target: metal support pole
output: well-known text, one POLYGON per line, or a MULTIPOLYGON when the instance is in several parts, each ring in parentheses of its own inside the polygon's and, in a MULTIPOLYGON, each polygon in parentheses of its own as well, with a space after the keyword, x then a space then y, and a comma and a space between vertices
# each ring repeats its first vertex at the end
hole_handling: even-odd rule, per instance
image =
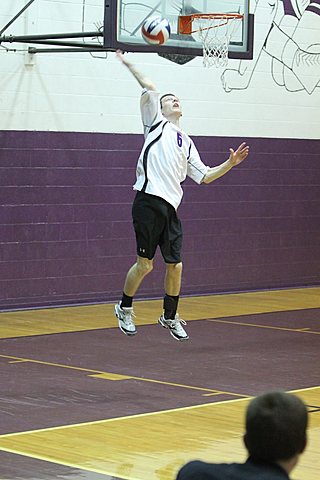
POLYGON ((103 32, 97 31, 92 32, 80 32, 70 33, 72 32, 66 33, 48 34, 34 35, 30 35, 12 36, 14 35, 4 36, 0 37, 0 42, 8 42, 12 43, 17 42, 28 42, 32 43, 33 40, 37 41, 39 40, 62 39, 76 38, 99 37, 103 37, 103 32))
POLYGON ((107 49, 106 49, 102 47, 100 48, 47 48, 43 48, 29 47, 28 49, 28 53, 30 54, 43 53, 72 53, 79 52, 83 53, 100 52, 106 52, 111 50, 107 49))
MULTIPOLYGON (((23 13, 35 0, 30 0, 14 17, 10 20, 8 24, 3 27, 0 31, 0 37, 7 28, 23 13)), ((0 38, 0 42, 1 44, 1 40, 0 38)))
POLYGON ((68 42, 49 40, 40 40, 42 41, 36 40, 20 40, 20 43, 28 43, 48 45, 60 46, 69 47, 88 48, 102 49, 104 47, 103 46, 96 43, 73 42, 72 41, 68 42))

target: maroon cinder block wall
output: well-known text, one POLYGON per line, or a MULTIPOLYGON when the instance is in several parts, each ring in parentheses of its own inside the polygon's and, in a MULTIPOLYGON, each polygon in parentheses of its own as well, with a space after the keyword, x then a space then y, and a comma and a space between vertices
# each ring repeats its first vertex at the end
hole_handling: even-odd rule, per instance
MULTIPOLYGON (((135 241, 131 221, 131 208, 136 161, 144 139, 140 135, 58 132, 0 131, 0 309, 6 309, 114 301, 120 297, 127 270, 135 260, 135 241)), ((320 140, 249 138, 250 156, 246 162, 212 184, 199 186, 188 179, 184 184, 185 195, 179 210, 184 229, 183 261, 184 267, 181 295, 196 295, 223 292, 319 285, 320 279, 320 140)), ((210 166, 227 159, 229 147, 236 147, 244 139, 220 137, 193 137, 204 162, 210 166)), ((154 298, 163 296, 163 269, 161 258, 157 253, 154 269, 140 289, 137 298, 154 298)))

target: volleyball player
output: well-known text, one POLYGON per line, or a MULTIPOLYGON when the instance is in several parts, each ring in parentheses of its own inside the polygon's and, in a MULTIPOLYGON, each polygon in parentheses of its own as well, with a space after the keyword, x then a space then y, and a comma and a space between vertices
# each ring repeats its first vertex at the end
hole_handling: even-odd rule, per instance
POLYGON ((180 127, 180 120, 182 113, 180 100, 173 94, 169 93, 161 97, 152 81, 139 72, 134 65, 127 60, 121 51, 117 51, 117 56, 143 88, 141 99, 141 113, 144 129, 145 141, 136 167, 136 181, 133 187, 136 193, 132 208, 132 214, 137 246, 137 259, 128 272, 125 280, 122 299, 115 307, 115 312, 121 331, 130 337, 137 333, 134 321, 133 299, 142 281, 153 270, 153 258, 159 245, 166 267, 164 286, 163 312, 158 321, 161 326, 167 329, 176 340, 185 341, 190 338, 183 327, 186 323, 177 313, 181 283, 182 265, 181 257, 182 239, 182 227, 177 211, 183 195, 181 184, 189 175, 197 184, 210 183, 223 175, 240 163, 248 156, 249 148, 244 142, 234 151, 231 147, 229 158, 219 166, 211 167, 204 165, 192 140, 180 127))

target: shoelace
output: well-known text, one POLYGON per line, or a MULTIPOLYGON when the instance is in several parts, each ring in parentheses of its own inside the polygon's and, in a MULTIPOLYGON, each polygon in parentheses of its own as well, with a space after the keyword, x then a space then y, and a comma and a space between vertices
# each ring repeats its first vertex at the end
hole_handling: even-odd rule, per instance
POLYGON ((181 334, 185 334, 185 331, 182 326, 181 323, 184 325, 186 325, 186 322, 183 320, 179 320, 181 321, 177 322, 176 331, 181 334))
POLYGON ((183 328, 180 324, 185 325, 187 324, 185 320, 179 318, 178 314, 175 319, 171 320, 170 319, 170 324, 175 328, 178 330, 181 329, 183 330, 183 328))
POLYGON ((129 326, 130 325, 134 325, 134 323, 132 319, 132 317, 136 317, 136 316, 132 308, 123 308, 122 310, 124 314, 124 319, 125 323, 129 326))

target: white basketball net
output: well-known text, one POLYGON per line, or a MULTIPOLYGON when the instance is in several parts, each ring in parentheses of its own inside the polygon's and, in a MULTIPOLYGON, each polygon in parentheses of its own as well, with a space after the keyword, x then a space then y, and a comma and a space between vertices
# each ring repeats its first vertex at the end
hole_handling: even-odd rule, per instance
POLYGON ((207 18, 197 17, 193 19, 194 29, 196 29, 198 38, 203 45, 203 65, 206 67, 216 66, 217 67, 223 67, 227 66, 228 60, 228 52, 230 40, 233 35, 241 23, 243 17, 223 17, 222 15, 217 18, 207 18))

